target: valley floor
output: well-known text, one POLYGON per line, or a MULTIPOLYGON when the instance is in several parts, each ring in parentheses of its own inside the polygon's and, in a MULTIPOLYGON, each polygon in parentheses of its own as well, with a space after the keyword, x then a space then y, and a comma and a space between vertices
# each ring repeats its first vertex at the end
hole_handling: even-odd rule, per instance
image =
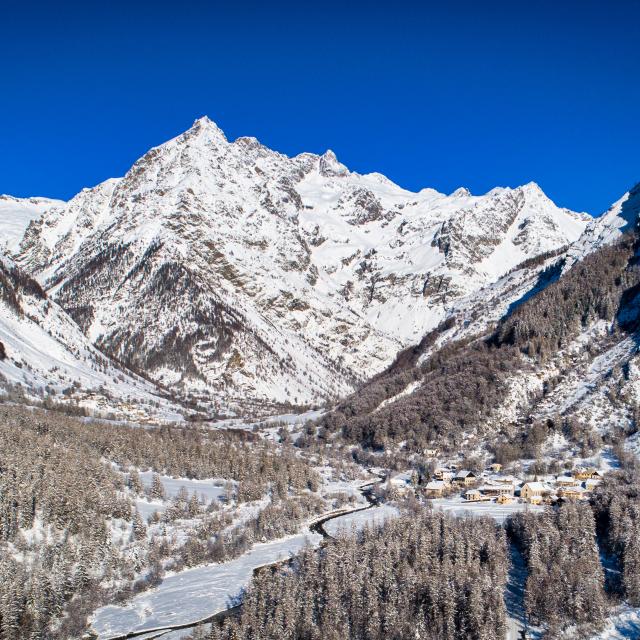
MULTIPOLYGON (((254 545, 252 549, 238 558, 228 562, 211 564, 185 570, 166 577, 158 587, 141 593, 125 605, 111 605, 103 607, 96 611, 91 620, 91 628, 101 640, 112 640, 116 638, 137 636, 143 632, 161 631, 170 627, 203 621, 218 613, 234 607, 243 590, 249 583, 255 569, 287 559, 307 545, 318 546, 323 539, 321 535, 312 531, 310 522, 301 533, 265 543, 254 545)), ((325 532, 331 536, 383 521, 400 513, 396 508, 384 504, 365 508, 359 505, 350 512, 336 511, 336 516, 324 524, 325 532)), ((177 638, 188 631, 175 632, 177 638)), ((353 485, 353 489, 357 491, 358 485, 353 485)))

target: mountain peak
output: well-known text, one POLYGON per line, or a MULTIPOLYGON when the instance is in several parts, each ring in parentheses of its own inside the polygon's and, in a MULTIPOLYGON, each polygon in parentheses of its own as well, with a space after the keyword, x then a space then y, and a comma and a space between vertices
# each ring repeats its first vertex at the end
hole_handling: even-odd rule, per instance
POLYGON ((518 186, 518 190, 525 194, 534 195, 541 195, 547 197, 541 187, 534 181, 531 181, 519 187, 518 186))
POLYGON ((207 141, 227 142, 227 139, 223 131, 206 115, 195 120, 191 128, 186 132, 189 137, 203 137, 207 139, 207 141))
POLYGON ((328 150, 319 158, 319 170, 322 175, 326 177, 337 176, 345 176, 349 174, 349 171, 346 166, 339 162, 335 154, 332 150, 328 150))

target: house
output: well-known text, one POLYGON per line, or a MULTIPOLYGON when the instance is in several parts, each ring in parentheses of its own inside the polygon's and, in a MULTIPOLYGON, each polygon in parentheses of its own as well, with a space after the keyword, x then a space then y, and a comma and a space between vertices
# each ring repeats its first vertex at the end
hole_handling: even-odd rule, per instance
POLYGON ((439 449, 437 448, 428 448, 424 450, 424 455, 427 457, 437 457, 439 453, 439 449))
POLYGON ((464 495, 465 500, 470 501, 487 501, 491 499, 487 496, 483 496, 478 489, 472 489, 466 491, 464 495))
POLYGON ((476 474, 471 471, 467 470, 463 470, 456 472, 453 478, 454 483, 466 486, 472 485, 476 482, 477 478, 476 474))
POLYGON ((520 491, 520 495, 523 499, 532 504, 541 504, 545 497, 551 495, 552 491, 550 487, 544 483, 540 482, 527 482, 522 487, 520 491))
POLYGON ((502 469, 502 465, 498 463, 494 463, 490 465, 490 468, 493 473, 499 473, 502 469))
POLYGON ((514 500, 513 496, 503 494, 499 496, 498 497, 496 501, 497 503, 503 505, 507 504, 511 504, 514 500))
POLYGON ((594 468, 590 467, 578 468, 574 474, 575 478, 581 481, 589 479, 602 479, 603 475, 600 471, 594 468))
POLYGON ((454 473, 442 468, 437 468, 434 473, 434 478, 437 480, 441 480, 449 484, 453 479, 454 473))
POLYGON ((442 497, 445 489, 447 485, 442 481, 438 480, 428 482, 425 488, 427 498, 437 498, 442 497))
POLYGON ((557 477, 555 482, 558 487, 567 487, 576 486, 580 483, 574 477, 565 475, 557 477))
POLYGON ((575 501, 578 500, 582 500, 586 498, 586 490, 581 487, 577 486, 573 486, 571 487, 565 487, 561 488, 558 492, 558 496, 567 500, 575 501))
POLYGON ((487 484, 480 487, 479 490, 483 495, 495 497, 503 495, 512 496, 514 495, 514 486, 506 484, 487 484))

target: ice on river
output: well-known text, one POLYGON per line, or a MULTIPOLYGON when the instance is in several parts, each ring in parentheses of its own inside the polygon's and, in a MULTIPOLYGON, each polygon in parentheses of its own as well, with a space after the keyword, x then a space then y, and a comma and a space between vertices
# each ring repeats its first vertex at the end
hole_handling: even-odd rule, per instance
POLYGON ((253 569, 289 557, 299 551, 307 544, 317 545, 321 539, 320 535, 308 533, 296 535, 263 544, 256 544, 250 551, 238 558, 227 563, 207 565, 186 570, 167 577, 158 587, 139 594, 124 606, 109 605, 98 609, 92 617, 91 626, 101 640, 106 640, 134 631, 152 630, 197 621, 229 608, 231 600, 249 584, 253 569))
POLYGON ((340 531, 344 531, 348 532, 353 528, 360 530, 366 525, 379 524, 390 518, 398 517, 399 511, 394 507, 387 505, 380 505, 370 509, 362 510, 340 516, 329 521, 324 524, 325 531, 330 535, 334 536, 340 531))

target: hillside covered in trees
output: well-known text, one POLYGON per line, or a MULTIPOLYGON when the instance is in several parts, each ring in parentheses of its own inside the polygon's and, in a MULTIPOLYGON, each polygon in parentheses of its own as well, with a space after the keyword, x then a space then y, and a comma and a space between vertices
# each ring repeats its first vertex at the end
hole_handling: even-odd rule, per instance
POLYGON ((276 569, 259 573, 246 594, 240 616, 225 622, 221 628, 214 626, 209 635, 210 640, 273 640, 278 637, 293 640, 402 640, 408 638, 455 640, 503 638, 506 630, 503 594, 508 564, 504 532, 496 527, 492 520, 461 520, 423 511, 356 534, 342 536, 319 553, 310 550, 299 555, 289 569, 276 569))
POLYGON ((519 433, 523 433, 537 406, 558 382, 564 364, 558 364, 565 353, 585 333, 602 323, 607 327, 605 335, 595 336, 593 342, 581 347, 593 359, 608 348, 630 336, 634 341, 638 323, 638 296, 640 292, 640 269, 637 258, 638 234, 631 230, 614 244, 601 247, 562 273, 562 257, 548 269, 556 274, 544 288, 517 304, 494 326, 484 333, 449 342, 435 349, 429 347, 456 322, 454 318, 426 336, 416 348, 401 355, 387 372, 375 378, 321 419, 320 424, 327 433, 337 433, 346 440, 377 449, 402 441, 412 450, 421 450, 432 442, 455 448, 470 433, 491 438, 488 426, 493 434, 514 428, 513 419, 508 423, 500 418, 500 410, 509 396, 512 382, 533 373, 543 379, 543 384, 520 402, 519 433), (415 390, 408 394, 401 394, 407 388, 415 390), (552 376, 546 372, 556 367, 552 376))

